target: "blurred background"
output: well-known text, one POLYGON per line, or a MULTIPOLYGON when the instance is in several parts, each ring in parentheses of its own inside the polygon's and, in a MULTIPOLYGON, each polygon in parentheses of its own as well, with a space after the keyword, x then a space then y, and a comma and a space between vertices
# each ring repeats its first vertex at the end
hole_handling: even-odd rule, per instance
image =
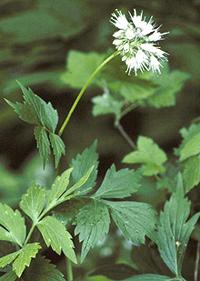
MULTIPOLYGON (((68 111, 76 95, 76 91, 72 89, 61 77, 66 70, 67 55, 70 50, 106 52, 112 45, 113 26, 109 23, 110 14, 117 8, 125 11, 134 9, 141 10, 148 16, 153 15, 157 23, 162 24, 162 32, 171 31, 167 38, 162 42, 162 46, 169 54, 169 64, 171 69, 177 69, 188 73, 190 77, 177 97, 177 102, 176 106, 159 109, 147 107, 137 109, 123 118, 122 124, 132 139, 136 140, 138 135, 143 135, 151 137, 168 153, 172 153, 174 147, 178 146, 180 140, 179 129, 187 125, 200 114, 200 97, 199 93, 200 79, 200 0, 59 0, 0 0, 0 126, 0 193, 2 200, 14 204, 18 202, 20 194, 24 192, 30 183, 36 178, 43 184, 49 184, 54 174, 50 164, 44 172, 37 154, 32 127, 20 121, 10 107, 4 102, 3 97, 12 100, 20 100, 21 93, 16 82, 17 79, 25 86, 29 86, 44 99, 50 101, 58 110, 61 123, 68 111)), ((63 167, 66 167, 73 156, 91 144, 94 139, 98 139, 98 150, 100 154, 100 176, 114 161, 119 168, 122 157, 131 150, 113 125, 113 116, 102 116, 95 118, 91 114, 92 108, 91 97, 101 93, 98 88, 90 89, 81 102, 64 135, 64 140, 66 144, 66 156, 63 160, 63 167)), ((118 252, 112 252, 108 246, 100 247, 103 256, 115 259, 118 252)), ((123 259, 123 251, 131 248, 125 244, 119 258, 123 259)), ((122 268, 122 272, 129 272, 131 268, 122 268)), ((107 271, 115 273, 116 268, 107 271)), ((117 251, 116 245, 110 245, 117 251)), ((98 255, 100 250, 96 249, 98 255)), ((95 258, 92 263, 96 263, 95 258)))

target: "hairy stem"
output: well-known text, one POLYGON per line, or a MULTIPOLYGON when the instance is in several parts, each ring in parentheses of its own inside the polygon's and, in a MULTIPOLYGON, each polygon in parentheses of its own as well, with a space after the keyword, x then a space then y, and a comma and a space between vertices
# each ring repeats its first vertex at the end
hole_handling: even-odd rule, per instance
POLYGON ((197 244, 196 257, 195 264, 194 277, 194 281, 198 281, 199 264, 200 260, 200 241, 198 241, 197 244))
POLYGON ((135 150, 136 146, 135 144, 126 132, 122 126, 118 121, 117 123, 116 121, 115 126, 118 130, 121 135, 133 150, 134 148, 135 150))
POLYGON ((63 133, 66 127, 69 122, 71 117, 77 106, 81 98, 92 81, 101 69, 109 62, 120 53, 117 51, 116 51, 102 62, 94 71, 87 80, 80 91, 73 104, 62 125, 58 133, 61 136, 63 133))

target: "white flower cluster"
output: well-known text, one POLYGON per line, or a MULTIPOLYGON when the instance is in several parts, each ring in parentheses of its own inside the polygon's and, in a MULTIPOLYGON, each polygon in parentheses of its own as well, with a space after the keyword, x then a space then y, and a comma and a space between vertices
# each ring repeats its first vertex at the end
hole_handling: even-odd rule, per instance
POLYGON ((138 70, 142 71, 146 70, 160 73, 160 68, 163 61, 167 60, 166 56, 167 54, 158 47, 158 41, 162 39, 164 35, 169 32, 162 33, 159 31, 161 27, 157 27, 153 21, 152 17, 147 21, 142 12, 138 16, 136 10, 134 10, 134 16, 129 12, 130 18, 129 22, 126 17, 122 12, 117 10, 116 12, 112 14, 111 21, 112 24, 119 29, 119 30, 112 35, 115 37, 113 43, 122 56, 122 61, 126 62, 128 75, 133 69, 136 75, 138 70))

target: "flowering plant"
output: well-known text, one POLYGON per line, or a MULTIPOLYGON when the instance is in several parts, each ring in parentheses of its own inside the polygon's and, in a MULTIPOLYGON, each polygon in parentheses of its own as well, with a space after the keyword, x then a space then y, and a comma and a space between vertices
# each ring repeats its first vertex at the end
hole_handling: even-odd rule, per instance
MULTIPOLYGON (((150 106, 158 108, 174 105, 175 96, 188 78, 188 74, 180 71, 170 71, 167 65, 167 53, 161 50, 157 43, 168 33, 160 33, 160 27, 156 27, 153 18, 147 19, 134 10, 134 16, 129 12, 130 22, 120 10, 112 14, 111 21, 118 30, 113 34, 116 51, 110 55, 94 53, 87 54, 73 51, 69 54, 67 71, 62 76, 63 81, 73 88, 80 90, 65 119, 58 130, 59 117, 58 113, 51 103, 46 101, 18 82, 23 94, 23 102, 6 101, 14 110, 20 119, 33 126, 37 146, 45 169, 53 156, 56 176, 49 189, 34 182, 22 196, 19 205, 20 210, 15 210, 6 204, 0 203, 0 240, 7 245, 0 259, 0 266, 4 271, 0 280, 31 280, 43 281, 50 280, 61 281, 66 280, 63 274, 46 259, 45 252, 49 247, 58 255, 63 254, 66 260, 67 281, 72 281, 74 269, 81 265, 87 258, 91 249, 99 243, 105 243, 112 224, 117 237, 122 235, 125 242, 129 241, 129 250, 133 247, 135 253, 146 247, 153 248, 159 253, 159 261, 152 259, 152 271, 142 267, 138 257, 131 265, 130 281, 154 281, 185 280, 183 276, 183 261, 187 245, 200 215, 199 211, 190 216, 190 203, 186 194, 199 184, 200 180, 198 167, 200 150, 199 143, 199 123, 193 124, 187 129, 180 130, 183 140, 175 154, 178 161, 171 163, 164 150, 149 137, 139 136, 136 145, 121 125, 122 118, 135 108, 150 106), (96 141, 89 147, 72 159, 68 168, 61 172, 60 160, 65 153, 65 145, 62 136, 79 102, 89 86, 95 85, 103 89, 103 95, 93 97, 93 116, 110 114, 114 115, 114 125, 132 150, 123 158, 122 162, 131 166, 127 168, 117 169, 113 163, 107 171, 98 188, 96 183, 99 164, 96 141), (141 190, 145 188, 145 182, 150 182, 156 188, 166 191, 171 195, 162 208, 153 205, 147 200, 138 200, 141 190), (135 72, 130 77, 123 73, 119 78, 115 77, 116 66, 109 62, 120 55, 127 66, 127 73, 135 72), (78 58, 85 72, 85 81, 78 81, 77 68, 73 61, 78 58), (172 165, 174 173, 173 179, 169 174, 172 165), (77 251, 76 244, 81 244, 81 250, 77 251), (92 70, 87 66, 92 60, 92 70), (78 243, 73 237, 78 236, 78 243)), ((86 272, 83 277, 74 275, 76 280, 114 280, 94 273, 86 272)), ((194 272, 195 281, 198 277, 198 254, 194 272)))

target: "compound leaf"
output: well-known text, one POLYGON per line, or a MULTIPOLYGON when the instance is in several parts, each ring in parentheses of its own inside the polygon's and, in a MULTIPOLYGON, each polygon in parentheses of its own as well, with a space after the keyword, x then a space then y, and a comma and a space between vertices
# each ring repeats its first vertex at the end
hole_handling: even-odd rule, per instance
POLYGON ((184 162, 183 177, 184 184, 185 188, 185 192, 189 192, 192 188, 199 184, 200 180, 200 155, 196 155, 196 156, 191 157, 184 162))
POLYGON ((48 135, 44 127, 35 127, 34 131, 35 139, 36 137, 37 147, 39 150, 40 155, 43 161, 43 167, 45 167, 46 163, 48 160, 50 153, 51 153, 50 148, 50 144, 49 140, 48 135))
POLYGON ((55 157, 55 167, 57 168, 58 165, 60 160, 61 156, 65 154, 65 145, 61 138, 56 134, 50 133, 49 136, 50 141, 52 149, 53 149, 53 153, 55 157))

